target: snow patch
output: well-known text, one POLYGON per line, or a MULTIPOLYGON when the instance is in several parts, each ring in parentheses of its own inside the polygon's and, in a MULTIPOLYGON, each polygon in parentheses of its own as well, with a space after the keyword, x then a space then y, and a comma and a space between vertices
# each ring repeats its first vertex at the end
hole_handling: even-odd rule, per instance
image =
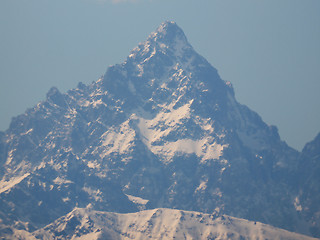
POLYGON ((89 161, 87 164, 88 167, 92 169, 100 169, 101 165, 96 161, 89 161))
POLYGON ((137 64, 138 69, 139 73, 138 76, 141 77, 143 75, 144 71, 143 66, 141 64, 137 64))
POLYGON ((0 194, 7 191, 8 190, 12 188, 16 185, 20 183, 23 180, 31 174, 29 173, 24 174, 23 176, 12 178, 8 181, 7 181, 3 179, 0 182, 0 194))
POLYGON ((302 207, 300 203, 300 201, 298 197, 296 197, 294 201, 294 206, 296 210, 296 211, 301 212, 302 211, 302 207))
POLYGON ((84 107, 88 107, 93 106, 91 107, 96 108, 100 106, 101 105, 107 106, 108 105, 104 103, 100 97, 100 99, 96 99, 94 98, 95 96, 89 101, 90 100, 85 100, 79 101, 78 105, 79 103, 79 105, 84 107))
POLYGON ((69 197, 65 197, 67 198, 62 198, 63 203, 64 202, 67 202, 71 200, 69 197))
POLYGON ((165 156, 170 162, 175 155, 188 154, 195 154, 199 157, 201 157, 201 163, 203 163, 207 160, 212 159, 218 159, 222 154, 223 149, 227 145, 222 145, 218 144, 208 137, 199 140, 185 139, 178 140, 174 142, 168 142, 163 145, 159 146, 151 146, 150 149, 154 154, 161 155, 165 156))
POLYGON ((183 120, 191 118, 190 107, 193 101, 192 99, 188 103, 176 109, 173 108, 174 102, 167 107, 163 106, 162 107, 167 110, 162 111, 152 119, 145 119, 141 117, 139 118, 138 127, 143 141, 146 145, 154 154, 159 155, 166 159, 165 162, 170 162, 175 155, 188 154, 195 154, 199 157, 201 157, 201 162, 204 162, 210 159, 218 159, 222 155, 223 149, 228 145, 219 145, 211 135, 214 130, 210 121, 210 119, 202 119, 197 116, 195 120, 198 124, 202 123, 201 127, 206 133, 204 137, 200 139, 185 138, 174 141, 161 140, 172 132, 176 131, 176 129, 184 126, 183 120))
POLYGON ((13 154, 15 150, 14 148, 12 151, 11 149, 8 153, 8 155, 5 165, 8 165, 12 162, 13 158, 13 154))
POLYGON ((30 129, 23 133, 20 134, 22 135, 27 135, 33 131, 32 127, 31 129, 30 129))
POLYGON ((102 158, 112 153, 126 154, 131 152, 131 147, 133 144, 136 135, 134 130, 130 127, 130 119, 125 122, 121 124, 119 128, 112 128, 110 129, 102 135, 103 142, 102 143, 103 150, 100 155, 102 158))
POLYGON ((74 182, 71 181, 60 177, 58 177, 52 181, 54 182, 54 183, 58 185, 66 184, 70 184, 74 182))
POLYGON ((132 201, 134 203, 144 205, 148 203, 149 201, 149 200, 141 198, 136 196, 131 196, 133 195, 126 194, 126 195, 130 201, 132 201))
POLYGON ((98 202, 102 202, 103 200, 101 196, 101 192, 102 193, 99 189, 95 190, 97 189, 93 189, 89 187, 83 187, 82 189, 91 197, 96 201, 98 202))
POLYGON ((196 189, 195 192, 203 191, 206 190, 207 186, 208 179, 204 180, 206 181, 201 181, 199 185, 196 189))

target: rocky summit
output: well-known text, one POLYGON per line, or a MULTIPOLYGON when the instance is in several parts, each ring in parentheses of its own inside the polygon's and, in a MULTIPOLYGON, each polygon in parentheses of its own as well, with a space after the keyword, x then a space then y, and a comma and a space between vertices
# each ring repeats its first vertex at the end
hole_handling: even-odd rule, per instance
POLYGON ((307 144, 302 154, 291 148, 280 138, 276 127, 267 125, 259 115, 237 101, 231 83, 221 79, 216 69, 194 50, 181 29, 172 21, 163 24, 143 42, 133 49, 125 62, 109 67, 103 77, 89 85, 79 83, 78 87, 62 94, 57 88, 50 89, 45 100, 13 119, 8 130, 0 133, 0 206, 1 232, 7 237, 19 230, 32 233, 76 209, 90 207, 91 211, 104 211, 120 213, 130 213, 149 209, 166 208, 200 212, 220 217, 226 214, 231 216, 260 222, 291 231, 320 237, 319 214, 320 184, 319 171, 319 142, 307 144))

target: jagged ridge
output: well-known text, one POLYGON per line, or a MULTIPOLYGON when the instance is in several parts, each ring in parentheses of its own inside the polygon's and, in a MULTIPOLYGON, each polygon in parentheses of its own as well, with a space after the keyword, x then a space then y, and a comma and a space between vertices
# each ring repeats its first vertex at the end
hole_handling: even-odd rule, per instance
MULTIPOLYGON (((218 239, 222 240, 243 239, 261 239, 302 240, 315 239, 313 238, 279 229, 257 222, 253 222, 224 215, 220 216, 212 214, 205 214, 198 212, 185 211, 169 209, 156 209, 126 214, 111 213, 94 211, 91 209, 81 209, 77 208, 65 216, 60 218, 53 223, 31 234, 39 239, 56 239, 57 235, 61 239, 120 239, 192 239, 196 240, 207 239, 218 239)), ((21 231, 15 231, 16 236, 20 239, 31 239, 31 236, 21 231)))
POLYGON ((125 62, 109 68, 103 78, 87 86, 83 84, 65 94, 60 93, 57 88, 52 88, 47 95, 47 99, 25 113, 13 119, 9 129, 1 137, 0 153, 2 168, 0 187, 1 217, 5 223, 12 224, 16 221, 29 222, 30 227, 40 228, 76 207, 85 207, 90 203, 95 210, 125 212, 132 212, 144 208, 155 208, 162 207, 201 211, 207 213, 222 213, 266 223, 292 230, 310 234, 309 227, 313 225, 310 217, 301 217, 301 211, 306 211, 299 204, 299 187, 293 184, 299 170, 299 153, 289 147, 281 140, 275 127, 269 126, 254 112, 236 101, 231 84, 222 80, 215 69, 193 49, 180 28, 174 22, 165 22, 130 54, 125 62), (147 203, 142 206, 131 201, 128 196, 146 199, 147 203))

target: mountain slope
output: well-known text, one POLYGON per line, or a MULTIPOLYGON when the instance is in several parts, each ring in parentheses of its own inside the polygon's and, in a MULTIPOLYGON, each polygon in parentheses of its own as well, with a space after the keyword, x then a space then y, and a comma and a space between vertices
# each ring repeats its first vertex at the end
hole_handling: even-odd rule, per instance
POLYGON ((77 207, 86 207, 89 203, 97 211, 129 212, 160 207, 224 214, 266 223, 293 231, 310 234, 307 219, 303 218, 297 209, 295 200, 299 190, 293 184, 299 165, 299 154, 280 139, 276 127, 267 125, 256 113, 236 101, 232 85, 222 80, 215 69, 191 47, 181 29, 173 22, 165 22, 143 42, 131 52, 125 62, 110 67, 102 78, 87 86, 80 83, 77 88, 62 94, 54 87, 47 93, 47 99, 25 113, 13 119, 9 129, 0 135, 1 178, 0 185, 0 217, 6 225, 19 221, 28 222, 35 228, 40 228, 77 207), (137 203, 132 199, 144 199, 143 204, 137 203))
POLYGON ((218 216, 211 214, 204 214, 197 212, 193 212, 169 209, 156 209, 126 214, 99 212, 88 209, 81 209, 77 208, 65 216, 57 220, 53 223, 33 233, 39 239, 56 239, 56 235, 61 239, 195 239, 219 239, 223 240, 242 239, 274 239, 289 240, 315 239, 313 238, 279 229, 257 222, 253 222, 224 215, 218 216))
POLYGON ((298 185, 299 187, 299 194, 296 198, 296 206, 299 211, 304 218, 308 220, 311 227, 311 233, 315 236, 320 237, 320 185, 320 132, 314 140, 306 144, 302 151, 300 159, 299 170, 298 174, 300 176, 298 185))

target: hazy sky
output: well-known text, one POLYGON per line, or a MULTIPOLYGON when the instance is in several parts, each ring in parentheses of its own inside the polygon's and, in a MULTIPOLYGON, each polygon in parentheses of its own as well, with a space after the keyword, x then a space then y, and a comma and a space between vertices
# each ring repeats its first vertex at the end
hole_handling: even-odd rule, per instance
POLYGON ((155 0, 16 0, 0 0, 0 130, 7 130, 12 117, 22 114, 26 109, 32 107, 39 101, 44 100, 47 92, 52 86, 56 86, 63 92, 76 87, 78 82, 91 83, 104 74, 108 66, 122 62, 133 48, 142 41, 165 20, 173 20, 183 29, 190 43, 202 55, 218 70, 222 78, 233 83, 238 101, 259 113, 265 122, 278 127, 282 139, 295 149, 301 149, 305 143, 312 140, 320 130, 320 0, 314 0, 155 0))

